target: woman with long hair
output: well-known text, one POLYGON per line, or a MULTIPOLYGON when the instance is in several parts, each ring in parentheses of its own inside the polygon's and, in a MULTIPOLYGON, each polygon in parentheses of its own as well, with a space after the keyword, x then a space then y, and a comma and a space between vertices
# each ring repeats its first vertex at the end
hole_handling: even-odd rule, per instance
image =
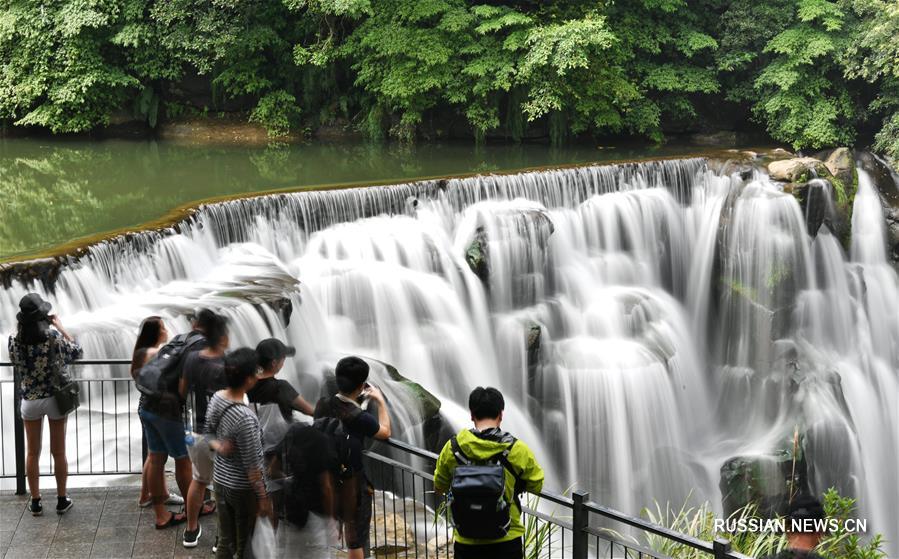
POLYGON ((69 381, 66 366, 82 356, 82 349, 62 326, 57 316, 49 314, 52 306, 35 293, 28 293, 19 302, 20 311, 17 315, 17 334, 9 338, 9 354, 19 386, 21 404, 19 412, 23 420, 26 437, 26 474, 31 496, 29 511, 36 517, 43 513, 39 483, 39 462, 41 451, 43 422, 45 415, 49 421, 50 446, 57 486, 57 514, 63 514, 72 508, 73 502, 67 495, 68 468, 65 447, 67 412, 59 409, 54 394, 69 381))
MULTIPOLYGON (((139 370, 157 354, 158 350, 169 340, 169 334, 161 317, 157 316, 149 316, 142 321, 132 355, 132 360, 130 370, 131 376, 136 380, 139 370)), ((149 491, 148 473, 149 459, 144 462, 142 470, 141 489, 139 500, 139 504, 141 508, 149 507, 152 503, 149 491)), ((164 503, 168 505, 181 505, 185 501, 178 495, 168 491, 168 498, 164 503)), ((138 406, 138 411, 142 408, 145 396, 141 395, 138 406)), ((146 437, 142 439, 143 454, 146 455, 146 437)))

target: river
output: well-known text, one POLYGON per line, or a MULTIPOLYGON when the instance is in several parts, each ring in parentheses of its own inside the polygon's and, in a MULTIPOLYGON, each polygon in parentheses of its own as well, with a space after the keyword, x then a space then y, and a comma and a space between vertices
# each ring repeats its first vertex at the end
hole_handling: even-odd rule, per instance
POLYGON ((495 145, 475 146, 469 143, 426 144, 411 147, 345 142, 297 144, 254 147, 188 143, 174 141, 17 139, 0 137, 0 262, 17 260, 76 247, 101 236, 166 219, 174 210, 203 200, 280 189, 295 190, 376 183, 394 183, 429 177, 507 171, 525 168, 697 153, 698 148, 688 146, 632 147, 605 149, 584 145, 553 149, 543 145, 495 145))

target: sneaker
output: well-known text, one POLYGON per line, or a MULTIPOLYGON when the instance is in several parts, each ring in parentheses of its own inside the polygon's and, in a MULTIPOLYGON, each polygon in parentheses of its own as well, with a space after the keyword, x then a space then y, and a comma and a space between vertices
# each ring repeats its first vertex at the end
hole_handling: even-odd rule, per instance
POLYGON ((56 508, 56 512, 61 515, 65 513, 70 510, 73 506, 73 501, 69 497, 65 496, 63 497, 58 497, 58 502, 56 508))
MULTIPOLYGON (((170 493, 167 498, 165 502, 166 505, 179 506, 184 504, 184 500, 181 496, 174 493, 170 493)), ((139 501, 139 508, 149 508, 152 504, 152 498, 143 501, 139 501)))
POLYGON ((36 499, 32 498, 28 507, 28 511, 29 510, 33 516, 41 516, 43 512, 43 508, 41 503, 41 499, 39 498, 36 499))
POLYGON ((165 505, 176 506, 184 505, 184 499, 180 495, 173 493, 169 493, 167 500, 165 501, 165 505))
POLYGON ((193 548, 197 546, 200 538, 202 534, 202 528, 199 524, 196 530, 185 530, 183 537, 183 547, 188 548, 193 548))
POLYGON ((218 536, 216 536, 214 543, 212 547, 212 553, 217 553, 218 545, 218 536))

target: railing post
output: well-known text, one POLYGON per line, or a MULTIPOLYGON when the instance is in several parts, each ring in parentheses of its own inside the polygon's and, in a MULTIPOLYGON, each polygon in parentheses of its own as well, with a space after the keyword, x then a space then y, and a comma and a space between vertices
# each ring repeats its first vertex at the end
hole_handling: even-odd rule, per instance
POLYGON ((573 503, 572 530, 573 534, 573 559, 586 559, 588 555, 588 534, 586 530, 589 524, 589 512, 584 505, 589 499, 589 493, 582 490, 577 490, 572 493, 573 503))
POLYGON ((24 424, 20 413, 21 403, 21 398, 18 375, 14 373, 13 392, 14 390, 14 430, 15 452, 16 476, 16 495, 26 495, 25 449, 24 424))
POLYGON ((731 550, 731 543, 727 539, 718 537, 714 539, 713 544, 713 550, 715 559, 726 559, 728 555, 731 550))

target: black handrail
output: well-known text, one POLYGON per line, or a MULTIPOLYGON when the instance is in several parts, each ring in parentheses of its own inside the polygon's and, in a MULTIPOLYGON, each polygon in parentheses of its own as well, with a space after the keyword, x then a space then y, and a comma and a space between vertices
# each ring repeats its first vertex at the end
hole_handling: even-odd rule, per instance
MULTIPOLYGON (((680 533, 589 500, 589 494, 583 491, 575 491, 572 498, 556 493, 544 490, 533 494, 543 500, 571 509, 573 513, 572 527, 575 535, 575 557, 586 557, 586 547, 578 544, 578 536, 582 537, 584 543, 590 532, 587 514, 591 513, 673 541, 711 555, 718 559, 752 559, 744 555, 731 550, 729 541, 719 538, 712 542, 704 541, 689 535, 680 533)), ((21 445, 19 429, 24 430, 21 421, 17 421, 15 427, 16 431, 17 481, 17 494, 24 494, 24 432, 21 433, 21 445), (21 466, 18 459, 21 451, 21 466)), ((387 439, 380 442, 416 457, 434 461, 438 459, 438 454, 395 439, 387 439)), ((75 365, 130 365, 131 359, 82 359, 71 363, 75 365)), ((421 475, 431 476, 395 460, 378 455, 379 460, 421 475)), ((118 382, 132 379, 129 377, 112 377, 108 378, 81 378, 73 380, 85 382, 107 381, 118 382)), ((16 385, 16 418, 20 418, 19 409, 18 388, 16 385)), ((0 367, 12 366, 11 362, 0 362, 0 367)), ((376 453, 365 451, 370 456, 376 453)))

